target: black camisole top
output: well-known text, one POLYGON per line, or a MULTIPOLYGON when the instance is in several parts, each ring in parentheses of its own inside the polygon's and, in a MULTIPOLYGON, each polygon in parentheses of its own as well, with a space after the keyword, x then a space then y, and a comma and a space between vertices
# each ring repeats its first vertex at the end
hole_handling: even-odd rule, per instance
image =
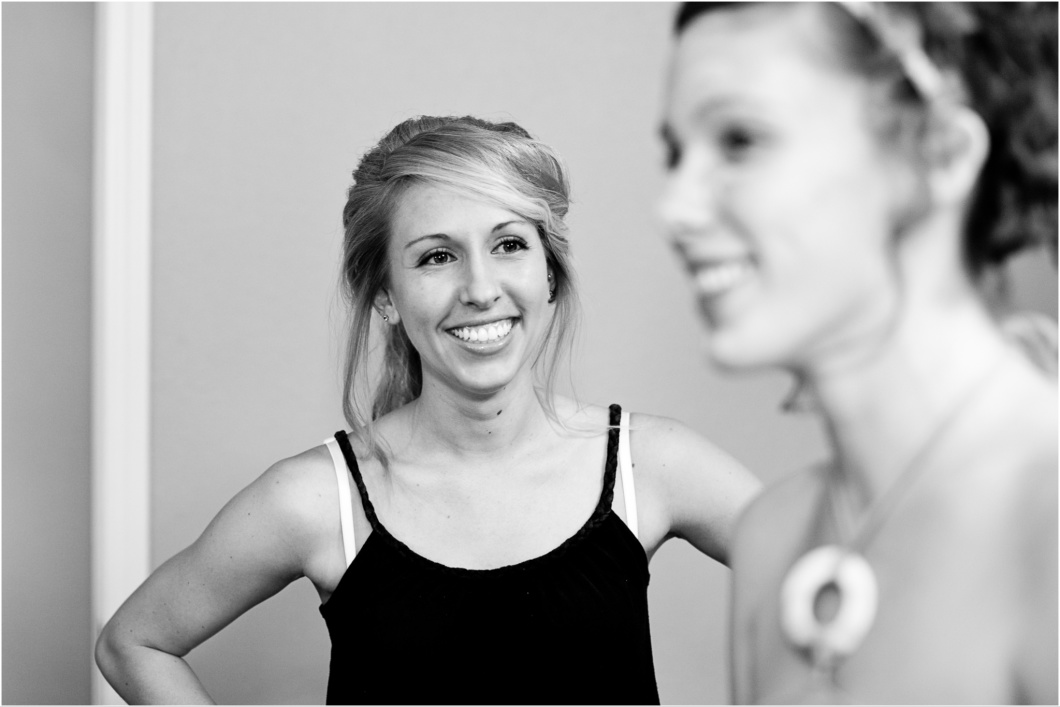
POLYGON ((388 532, 376 516, 345 432, 335 434, 373 530, 326 603, 320 607, 332 642, 327 704, 659 704, 648 622, 648 563, 642 545, 611 509, 617 462, 620 407, 612 404, 601 496, 593 513, 575 534, 547 554, 509 566, 482 570, 449 567, 420 556, 388 532))

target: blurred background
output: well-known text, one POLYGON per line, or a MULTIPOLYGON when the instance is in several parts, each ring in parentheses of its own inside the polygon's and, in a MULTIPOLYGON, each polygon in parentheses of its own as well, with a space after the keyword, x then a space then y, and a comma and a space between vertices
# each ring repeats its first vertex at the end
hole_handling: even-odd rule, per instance
MULTIPOLYGON (((149 260, 144 431, 130 427, 150 456, 135 472, 146 480, 146 562, 152 569, 194 540, 225 502, 275 461, 314 446, 343 426, 340 395, 341 303, 336 293, 344 193, 359 156, 399 121, 416 114, 467 114, 516 121, 565 156, 574 181, 569 223, 585 313, 572 373, 579 398, 680 419, 728 450, 767 482, 820 457, 824 447, 813 419, 778 411, 791 383, 781 374, 726 377, 710 369, 701 355, 701 330, 687 285, 654 214, 663 176, 663 151, 657 135, 674 4, 600 3, 160 3, 150 17, 149 122, 149 260)), ((96 630, 107 618, 92 599, 101 505, 93 460, 101 417, 92 339, 101 322, 92 255, 98 252, 98 87, 105 3, 4 3, 2 7, 3 174, 3 539, 3 703, 85 703, 102 698, 91 656, 96 630)), ((314 589, 301 579, 191 653, 190 662, 216 700, 229 703, 323 703, 330 647, 314 589)), ((719 703, 728 701, 726 642, 727 571, 677 540, 664 546, 651 563, 650 610, 659 689, 663 703, 719 703)), ((1015 304, 1057 316, 1057 277, 1045 255, 1031 253, 1009 266, 1015 304)))

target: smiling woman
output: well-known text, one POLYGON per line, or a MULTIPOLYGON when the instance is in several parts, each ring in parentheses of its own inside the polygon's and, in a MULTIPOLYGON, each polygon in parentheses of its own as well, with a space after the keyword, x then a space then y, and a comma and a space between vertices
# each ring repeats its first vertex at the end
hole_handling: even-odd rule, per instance
MULTIPOLYGON (((379 452, 372 430, 374 420, 419 394, 421 385, 420 350, 409 341, 406 327, 395 327, 386 334, 388 348, 382 384, 376 389, 370 415, 359 414, 357 376, 368 376, 367 349, 371 313, 384 305, 377 300, 389 270, 402 275, 413 265, 407 259, 430 254, 436 266, 457 258, 452 249, 441 247, 455 235, 429 219, 437 218, 421 190, 400 201, 395 200, 414 184, 431 184, 437 189, 491 203, 508 216, 489 227, 522 226, 524 245, 530 244, 525 230, 535 230, 536 248, 545 257, 555 305, 542 346, 546 360, 541 368, 546 390, 550 390, 564 348, 568 351, 577 311, 577 300, 570 263, 564 218, 568 208, 568 179, 560 159, 548 146, 534 140, 515 123, 492 124, 473 118, 454 120, 419 118, 403 122, 362 158, 343 216, 347 232, 344 260, 344 290, 351 305, 351 335, 348 342, 344 405, 345 416, 355 430, 362 430, 373 453, 379 452), (407 234, 402 228, 422 229, 407 234), (410 241, 397 246, 398 238, 410 241), (402 252, 395 259, 394 248, 402 252)), ((449 215, 466 237, 459 211, 449 215)), ((461 257, 457 272, 463 272, 468 266, 461 257)), ((545 398, 546 409, 554 412, 551 398, 545 398)))
POLYGON ((552 273, 548 275, 544 247, 533 224, 500 207, 483 203, 443 188, 413 184, 404 194, 394 217, 390 250, 390 288, 377 294, 377 308, 386 313, 388 323, 395 328, 401 323, 420 359, 426 384, 478 391, 484 395, 497 395, 520 371, 529 371, 544 341, 551 315, 549 297, 552 273))
POLYGON ((493 124, 479 119, 421 117, 402 122, 360 160, 344 211, 343 288, 351 307, 344 399, 349 432, 342 430, 324 444, 278 463, 229 502, 195 543, 159 568, 111 619, 97 646, 98 663, 115 688, 129 701, 191 702, 209 699, 182 656, 239 615, 302 575, 314 582, 332 643, 328 703, 658 703, 648 619, 648 560, 665 540, 678 536, 725 564, 733 521, 759 487, 754 477, 714 446, 675 421, 577 402, 553 393, 551 380, 572 333, 577 307, 565 222, 569 183, 560 158, 514 123, 493 124), (373 386, 368 356, 378 329, 385 340, 382 372, 373 386))

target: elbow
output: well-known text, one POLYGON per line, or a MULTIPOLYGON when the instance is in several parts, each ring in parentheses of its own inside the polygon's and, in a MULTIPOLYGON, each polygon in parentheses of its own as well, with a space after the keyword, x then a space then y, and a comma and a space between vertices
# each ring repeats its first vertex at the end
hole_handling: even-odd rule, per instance
POLYGON ((94 654, 96 664, 105 678, 113 685, 115 676, 118 671, 121 662, 122 648, 120 642, 117 638, 115 629, 112 620, 105 625, 96 640, 94 654))

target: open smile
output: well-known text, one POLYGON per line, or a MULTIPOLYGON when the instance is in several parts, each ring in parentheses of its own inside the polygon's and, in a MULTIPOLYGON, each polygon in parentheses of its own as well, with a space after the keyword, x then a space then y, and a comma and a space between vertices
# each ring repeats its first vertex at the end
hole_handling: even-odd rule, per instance
POLYGON ((751 277, 755 271, 755 267, 750 258, 740 258, 699 264, 691 269, 696 287, 701 296, 712 297, 721 295, 737 287, 751 277))
POLYGON ((516 319, 511 317, 490 322, 448 329, 447 332, 464 343, 475 344, 496 344, 507 339, 511 332, 516 319))

